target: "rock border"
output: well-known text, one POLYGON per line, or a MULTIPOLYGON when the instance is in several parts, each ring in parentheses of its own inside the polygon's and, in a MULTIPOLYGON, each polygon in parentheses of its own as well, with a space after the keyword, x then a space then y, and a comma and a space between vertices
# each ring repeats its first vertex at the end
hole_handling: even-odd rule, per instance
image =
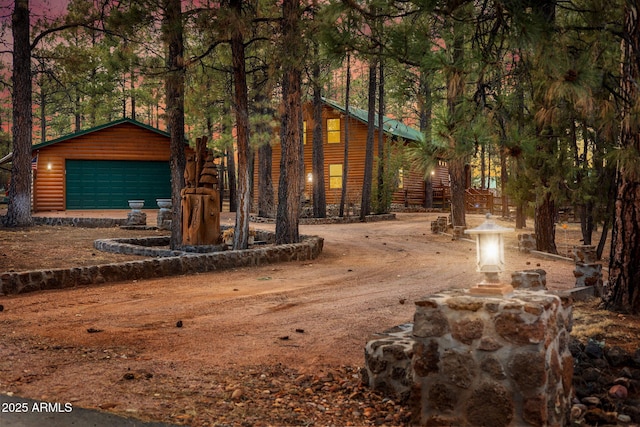
MULTIPOLYGON (((360 217, 356 215, 352 215, 346 217, 330 216, 323 218, 302 217, 298 220, 301 225, 312 225, 335 224, 344 224, 361 223, 360 217)), ((396 220, 396 215, 392 212, 387 214, 374 214, 365 216, 365 223, 371 222, 388 221, 396 220)), ((275 223, 275 218, 255 216, 251 214, 250 218, 251 222, 260 223, 275 223)))
POLYGON ((103 218, 75 217, 32 217, 34 225, 59 226, 67 226, 83 228, 108 228, 122 226, 126 225, 127 219, 103 218))
MULTIPOLYGON (((0 274, 0 295, 11 295, 44 290, 74 288, 80 286, 146 279, 207 272, 233 268, 263 265, 282 262, 316 259, 322 252, 324 239, 318 236, 301 236, 301 242, 292 244, 261 246, 253 249, 224 251, 209 253, 196 253, 184 252, 172 253, 157 258, 108 264, 60 269, 37 270, 21 272, 8 272, 0 274)), ((266 237, 275 233, 260 231, 266 237)))

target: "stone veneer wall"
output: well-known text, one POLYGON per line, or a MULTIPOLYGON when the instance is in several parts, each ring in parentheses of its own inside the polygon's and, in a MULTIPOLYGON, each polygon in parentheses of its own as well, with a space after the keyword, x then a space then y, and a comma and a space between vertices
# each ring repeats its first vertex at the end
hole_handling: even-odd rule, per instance
POLYGON ((245 250, 227 251, 199 254, 193 254, 185 252, 175 255, 135 261, 65 269, 54 269, 38 271, 16 272, 8 272, 0 274, 0 294, 15 294, 41 290, 68 288, 85 285, 145 279, 185 274, 200 273, 246 266, 254 266, 280 262, 315 259, 321 254, 323 247, 323 238, 315 236, 301 236, 301 243, 259 247, 245 250))
POLYGON ((363 379, 371 386, 397 399, 409 400, 413 416, 412 425, 467 425, 492 427, 532 425, 565 425, 569 415, 573 368, 573 360, 568 346, 572 320, 570 299, 543 292, 517 291, 505 298, 470 296, 466 290, 451 290, 417 300, 413 327, 403 325, 379 335, 366 345, 363 379))

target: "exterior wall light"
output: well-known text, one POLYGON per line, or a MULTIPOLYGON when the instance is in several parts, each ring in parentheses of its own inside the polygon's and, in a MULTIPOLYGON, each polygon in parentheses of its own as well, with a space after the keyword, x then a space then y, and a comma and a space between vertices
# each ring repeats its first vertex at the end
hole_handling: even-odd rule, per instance
POLYGON ((504 295, 513 291, 513 287, 508 284, 504 284, 500 282, 499 275, 504 269, 505 265, 504 256, 504 240, 503 235, 514 231, 514 229, 502 227, 494 222, 491 218, 491 214, 487 214, 487 219, 479 226, 473 229, 465 230, 465 234, 475 236, 477 253, 477 271, 484 274, 484 280, 480 283, 472 287, 470 293, 483 295, 492 294, 504 295))

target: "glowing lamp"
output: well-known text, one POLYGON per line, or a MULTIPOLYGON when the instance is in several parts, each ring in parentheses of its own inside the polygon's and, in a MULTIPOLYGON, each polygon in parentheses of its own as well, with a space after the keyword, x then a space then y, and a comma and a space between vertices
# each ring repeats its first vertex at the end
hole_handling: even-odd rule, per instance
POLYGON ((471 294, 498 294, 503 295, 512 291, 511 285, 500 283, 499 275, 504 269, 505 264, 504 257, 504 241, 503 234, 515 231, 511 228, 503 227, 495 223, 491 218, 491 214, 487 214, 486 220, 478 227, 471 229, 465 230, 465 234, 475 236, 477 255, 477 271, 484 274, 484 280, 471 289, 471 294))

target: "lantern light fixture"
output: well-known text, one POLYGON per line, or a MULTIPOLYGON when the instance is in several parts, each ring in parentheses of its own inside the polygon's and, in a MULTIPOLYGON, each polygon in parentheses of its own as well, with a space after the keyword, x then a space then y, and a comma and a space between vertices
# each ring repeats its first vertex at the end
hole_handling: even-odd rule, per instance
POLYGON ((505 265, 504 254, 504 234, 509 233, 515 229, 503 227, 495 223, 491 217, 491 214, 487 214, 486 219, 483 223, 476 228, 465 230, 465 234, 475 236, 477 256, 477 271, 484 274, 484 280, 480 283, 471 288, 471 294, 477 294, 481 295, 494 294, 504 295, 513 291, 513 287, 508 284, 504 284, 500 282, 499 275, 504 269, 505 265))

